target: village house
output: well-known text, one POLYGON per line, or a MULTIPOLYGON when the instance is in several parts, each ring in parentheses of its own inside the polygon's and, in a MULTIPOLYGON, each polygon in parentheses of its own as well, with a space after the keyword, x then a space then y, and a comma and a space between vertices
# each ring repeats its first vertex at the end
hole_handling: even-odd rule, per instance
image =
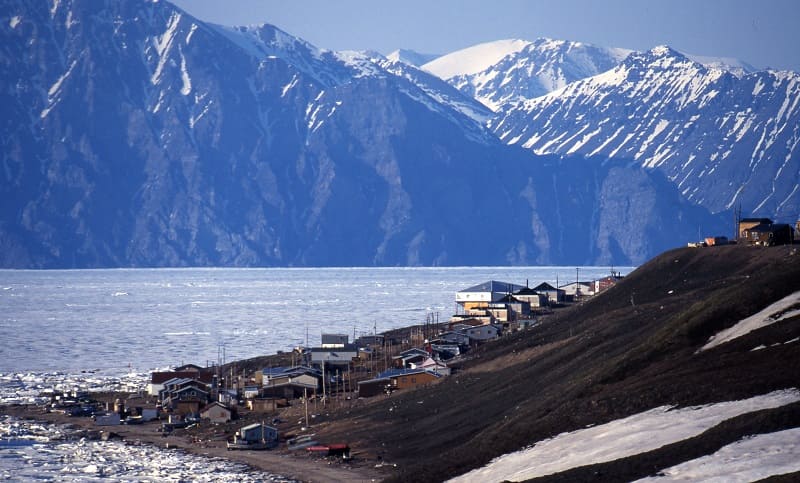
POLYGON ((528 287, 524 287, 513 294, 515 299, 520 301, 527 302, 530 310, 545 307, 547 304, 548 300, 547 296, 540 293, 533 289, 528 287))
POLYGON ((545 296, 549 304, 557 304, 563 302, 565 299, 566 294, 564 290, 553 286, 546 282, 543 282, 532 289, 536 292, 545 296))
POLYGON ((478 343, 478 344, 499 338, 502 332, 502 327, 494 324, 485 324, 487 325, 473 326, 454 327, 454 329, 462 332, 469 337, 471 344, 478 343))
POLYGON ((392 357, 393 366, 396 368, 407 368, 411 367, 410 364, 421 363, 425 360, 430 357, 430 354, 425 350, 417 348, 412 348, 402 352, 398 355, 392 357))
POLYGON ((256 446, 261 444, 265 448, 274 447, 278 445, 279 437, 278 429, 272 426, 267 425, 263 423, 255 423, 242 427, 234 436, 234 444, 242 444, 256 446))
POLYGON ((493 323, 495 318, 484 308, 472 308, 464 313, 452 315, 447 326, 450 330, 454 324, 478 325, 483 325, 493 323))
POLYGON ((746 231, 759 225, 769 225, 774 224, 772 220, 768 218, 743 218, 738 221, 738 230, 737 234, 738 238, 745 240, 747 239, 746 231))
POLYGON ((409 368, 414 369, 421 369, 426 371, 435 373, 440 375, 447 376, 451 374, 451 369, 444 364, 434 359, 434 358, 429 357, 420 363, 413 363, 409 365, 409 368))
POLYGON ((462 347, 469 347, 469 338, 466 334, 452 330, 448 330, 440 334, 437 339, 437 343, 444 345, 456 345, 462 347))
POLYGON ((379 374, 378 379, 387 377, 390 381, 390 390, 396 390, 409 389, 433 383, 439 380, 443 375, 421 369, 391 369, 379 374))
POLYGON ((758 225, 747 228, 743 230, 740 240, 753 245, 770 246, 792 244, 794 241, 794 228, 787 224, 762 223, 758 225))
POLYGON ((384 345, 384 334, 375 334, 373 335, 365 335, 361 336, 356 339, 355 344, 358 348, 378 348, 384 345))
POLYGON ((522 286, 510 283, 491 280, 481 284, 462 290, 456 293, 456 302, 463 310, 467 311, 478 308, 486 308, 491 302, 498 302, 505 297, 524 288, 522 286))
POLYGON ((358 382, 357 384, 358 390, 358 397, 364 398, 373 397, 382 394, 388 394, 391 390, 391 379, 387 377, 379 377, 358 382))
POLYGON ((576 282, 572 282, 558 287, 563 290, 564 294, 567 299, 574 299, 582 297, 591 296, 595 295, 594 286, 594 282, 586 281, 580 281, 576 282))
POLYGON ((323 333, 321 336, 321 348, 343 348, 349 344, 349 336, 346 334, 327 334, 323 333))
POLYGON ((611 275, 598 279, 594 281, 594 293, 598 294, 608 289, 613 286, 617 283, 624 278, 624 277, 619 274, 619 272, 614 272, 613 269, 611 275))
POLYGON ((190 379, 199 381, 207 385, 211 385, 215 376, 212 370, 193 370, 199 366, 189 365, 184 367, 188 367, 189 370, 152 372, 150 381, 147 387, 147 393, 151 396, 156 396, 164 387, 164 382, 178 378, 190 379))
POLYGON ((311 362, 313 366, 321 369, 324 364, 327 370, 347 370, 353 359, 358 357, 358 350, 356 346, 348 344, 342 347, 322 348, 311 348, 311 362))
POLYGON ((212 423, 224 423, 230 421, 233 415, 232 410, 226 406, 218 402, 212 402, 200 410, 200 418, 207 419, 212 423))
POLYGON ((276 397, 269 397, 267 398, 259 398, 249 399, 245 401, 245 405, 251 412, 266 413, 276 411, 276 408, 289 407, 289 402, 286 398, 276 397))
POLYGON ((207 371, 207 369, 202 367, 195 364, 185 364, 175 368, 174 371, 179 372, 188 372, 196 374, 207 371))
POLYGON ((299 373, 294 373, 272 378, 260 390, 259 396, 266 397, 279 397, 287 399, 294 399, 299 398, 316 393, 319 387, 320 379, 307 374, 299 373))
POLYGON ((164 383, 164 388, 159 393, 159 398, 163 410, 182 415, 199 413, 200 408, 205 407, 210 400, 210 394, 208 386, 199 381, 189 378, 175 378, 164 383))
MULTIPOLYGON (((462 353, 462 349, 460 345, 455 343, 448 343, 440 339, 437 339, 430 342, 429 346, 430 346, 432 356, 435 360, 444 361, 451 359, 458 356, 462 353)), ((468 337, 465 346, 469 347, 468 337)))

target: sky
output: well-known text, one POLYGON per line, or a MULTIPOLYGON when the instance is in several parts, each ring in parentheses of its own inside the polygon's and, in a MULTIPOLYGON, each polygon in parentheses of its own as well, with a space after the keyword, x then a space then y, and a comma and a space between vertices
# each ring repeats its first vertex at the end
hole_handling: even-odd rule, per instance
POLYGON ((677 50, 694 55, 737 58, 757 67, 800 71, 800 0, 602 0, 407 0, 390 2, 375 0, 170 0, 200 20, 226 25, 247 25, 270 23, 323 49, 338 50, 372 50, 387 54, 399 48, 410 49, 422 53, 443 54, 484 42, 513 38, 532 40, 541 37, 585 42, 601 46, 646 50, 665 43, 677 50))

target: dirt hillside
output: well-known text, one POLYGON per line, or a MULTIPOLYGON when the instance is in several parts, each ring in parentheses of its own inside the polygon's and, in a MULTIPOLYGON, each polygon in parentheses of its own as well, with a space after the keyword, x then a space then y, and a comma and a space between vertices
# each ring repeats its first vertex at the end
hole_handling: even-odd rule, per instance
MULTIPOLYGON (((359 449, 398 464, 391 481, 440 481, 484 465, 494 457, 519 449, 556 434, 606 422, 664 405, 686 406, 746 398, 779 389, 800 386, 800 342, 789 342, 800 336, 800 316, 784 320, 707 351, 697 352, 713 335, 800 288, 800 254, 795 247, 756 248, 739 246, 671 250, 647 263, 600 296, 554 315, 539 327, 507 337, 473 352, 453 376, 429 388, 395 394, 380 402, 335 417, 319 431, 327 439, 352 441, 359 449)), ((711 452, 749 433, 800 426, 800 405, 796 404, 727 422, 697 438, 634 457, 549 476, 548 480, 576 481, 596 480, 599 473, 604 481, 629 480, 653 474, 656 470, 711 452)))

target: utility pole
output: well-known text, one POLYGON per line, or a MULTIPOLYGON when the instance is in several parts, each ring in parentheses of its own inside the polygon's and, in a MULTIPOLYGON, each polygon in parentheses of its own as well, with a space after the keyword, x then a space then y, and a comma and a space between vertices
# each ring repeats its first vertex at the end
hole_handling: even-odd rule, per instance
POLYGON ((305 427, 308 428, 309 426, 308 405, 307 387, 306 389, 304 386, 304 399, 305 419, 305 427))

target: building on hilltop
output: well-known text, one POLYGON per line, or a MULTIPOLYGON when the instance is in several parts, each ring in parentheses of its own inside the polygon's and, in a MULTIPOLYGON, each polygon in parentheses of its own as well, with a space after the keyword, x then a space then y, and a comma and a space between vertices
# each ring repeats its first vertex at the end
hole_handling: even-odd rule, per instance
POLYGON ((762 223, 743 230, 740 240, 749 244, 754 245, 769 246, 791 244, 794 242, 794 230, 789 224, 762 223))

